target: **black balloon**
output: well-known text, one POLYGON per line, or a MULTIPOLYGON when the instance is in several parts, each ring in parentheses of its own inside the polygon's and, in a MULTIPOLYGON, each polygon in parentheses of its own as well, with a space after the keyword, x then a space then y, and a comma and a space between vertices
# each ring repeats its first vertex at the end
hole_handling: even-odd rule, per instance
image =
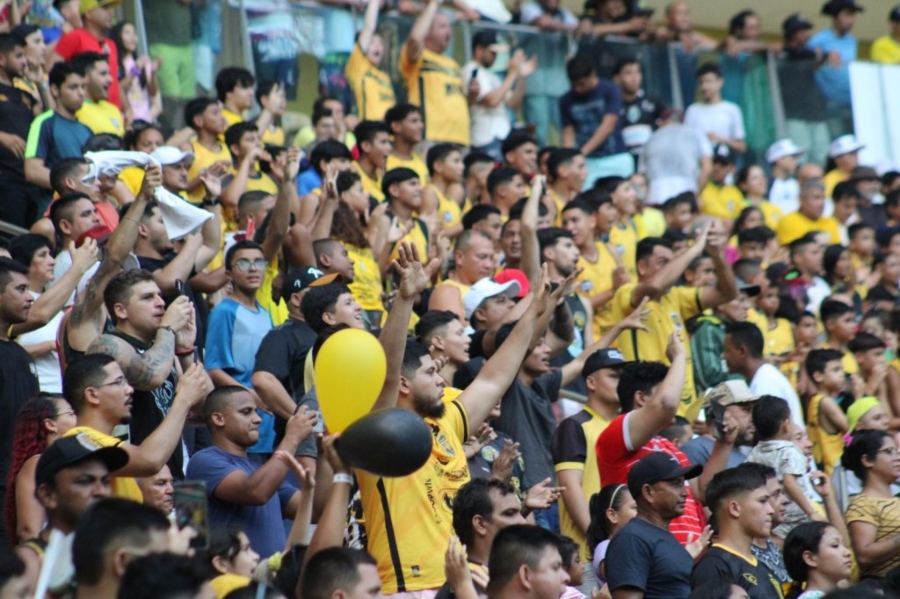
POLYGON ((400 477, 413 473, 424 465, 431 453, 433 441, 431 430, 419 416, 409 411, 397 408, 389 408, 373 412, 354 422, 340 435, 335 444, 339 456, 348 465, 383 477, 400 477))

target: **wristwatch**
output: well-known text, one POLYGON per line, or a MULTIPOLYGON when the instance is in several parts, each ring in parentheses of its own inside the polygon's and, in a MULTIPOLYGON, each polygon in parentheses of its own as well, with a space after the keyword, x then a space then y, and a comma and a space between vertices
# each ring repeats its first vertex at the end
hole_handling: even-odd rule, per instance
POLYGON ((202 201, 203 206, 209 207, 213 207, 221 203, 219 197, 210 198, 205 196, 202 201))

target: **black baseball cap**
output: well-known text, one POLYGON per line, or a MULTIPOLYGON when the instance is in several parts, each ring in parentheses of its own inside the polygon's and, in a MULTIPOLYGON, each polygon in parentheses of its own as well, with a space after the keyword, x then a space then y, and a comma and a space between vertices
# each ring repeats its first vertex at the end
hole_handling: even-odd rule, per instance
POLYGON ((496 31, 490 30, 482 30, 475 33, 472 37, 472 48, 481 47, 485 47, 496 52, 506 49, 508 46, 499 42, 496 31))
POLYGON ((619 351, 618 349, 612 348, 605 348, 596 351, 587 358, 582 370, 582 377, 585 378, 600 369, 621 367, 629 363, 619 351))
POLYGON ((104 463, 111 473, 123 468, 128 462, 129 458, 127 451, 117 446, 102 447, 93 442, 85 432, 73 435, 60 438, 47 447, 41 455, 35 471, 35 481, 37 485, 51 482, 56 473, 64 469, 89 459, 97 459, 104 463))
POLYGON ((284 278, 282 285, 282 298, 288 298, 292 293, 297 293, 311 287, 325 285, 339 279, 340 275, 333 273, 327 275, 317 268, 310 266, 290 271, 284 278))
POLYGON ((733 164, 736 158, 735 153, 730 146, 724 143, 715 145, 713 149, 713 155, 712 157, 714 162, 719 162, 727 164, 733 164))
POLYGON ((834 17, 844 10, 851 10, 855 12, 864 12, 864 7, 856 3, 855 0, 830 0, 824 4, 821 10, 822 14, 834 17))
POLYGON ((888 17, 890 22, 896 22, 894 23, 900 22, 900 5, 896 5, 890 12, 888 17))
POLYGON ((813 29, 812 23, 806 20, 798 13, 793 13, 783 21, 782 26, 784 36, 788 37, 797 31, 813 29))
POLYGON ((678 459, 664 451, 654 451, 634 464, 629 472, 627 482, 630 493, 636 500, 641 494, 641 490, 644 485, 675 479, 683 476, 686 480, 698 477, 703 472, 703 466, 698 464, 691 464, 687 466, 682 466, 678 459))

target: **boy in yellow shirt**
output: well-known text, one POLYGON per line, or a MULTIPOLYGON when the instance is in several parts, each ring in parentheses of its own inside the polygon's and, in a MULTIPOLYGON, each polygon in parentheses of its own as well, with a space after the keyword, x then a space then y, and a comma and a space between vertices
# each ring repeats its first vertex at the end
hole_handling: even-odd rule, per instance
POLYGON ((839 461, 844 449, 844 435, 848 429, 847 416, 837 403, 837 396, 846 391, 846 376, 842 364, 842 356, 840 351, 829 349, 811 350, 806 359, 806 370, 810 380, 815 387, 816 392, 809 402, 807 410, 807 430, 812 446, 813 457, 829 477, 839 461))
POLYGON ((401 103, 393 106, 386 112, 384 120, 390 130, 393 140, 393 147, 385 165, 387 170, 402 167, 406 167, 416 171, 423 186, 428 182, 428 170, 425 162, 420 155, 415 152, 414 147, 422 141, 424 130, 424 122, 421 110, 419 107, 406 103, 401 103))
POLYGON ((226 129, 245 120, 245 112, 253 106, 255 80, 254 76, 246 69, 239 67, 226 67, 219 71, 215 80, 215 85, 218 99, 223 105, 222 113, 226 120, 226 129))
POLYGON ((358 124, 354 132, 359 152, 359 159, 353 163, 361 178, 364 190, 372 198, 380 202, 385 200, 385 196, 382 190, 382 177, 385 171, 386 161, 392 147, 389 130, 386 124, 380 121, 363 121, 358 124))
POLYGON ((595 183, 594 188, 608 192, 613 205, 617 211, 617 217, 609 231, 608 238, 611 249, 617 252, 622 263, 633 280, 637 278, 636 261, 636 250, 638 241, 644 237, 643 232, 639 230, 635 222, 634 217, 638 212, 637 193, 629 179, 615 176, 600 178, 595 183))
POLYGON ((232 155, 225 143, 221 140, 226 128, 226 122, 221 106, 216 99, 201 97, 192 100, 185 106, 184 117, 187 126, 194 130, 197 138, 183 145, 181 150, 193 152, 194 159, 188 172, 189 180, 187 191, 189 201, 197 205, 202 202, 205 192, 200 176, 205 171, 218 163, 225 163, 230 167, 232 163, 232 155))
POLYGON ((856 325, 854 308, 842 301, 827 298, 820 306, 820 317, 826 333, 826 347, 841 351, 843 355, 843 367, 847 374, 853 375, 859 373, 859 366, 853 354, 848 350, 848 344, 856 335, 856 325))
POLYGON ((226 233, 238 231, 236 212, 239 199, 245 191, 265 191, 272 195, 278 195, 278 186, 270 176, 257 170, 258 159, 266 160, 270 158, 262 148, 260 137, 255 124, 246 122, 240 122, 230 127, 225 134, 225 141, 233 156, 236 167, 233 172, 222 180, 223 190, 221 196, 226 233))
MULTIPOLYGON (((437 214, 438 220, 446 237, 454 240, 463 230, 460 206, 452 199, 448 197, 448 190, 453 185, 462 184, 464 167, 461 150, 455 144, 436 144, 429 149, 427 156, 427 166, 431 183, 425 186, 422 196, 422 207, 419 214, 437 214)), ((491 237, 499 237, 500 222, 498 218, 497 235, 491 237)))

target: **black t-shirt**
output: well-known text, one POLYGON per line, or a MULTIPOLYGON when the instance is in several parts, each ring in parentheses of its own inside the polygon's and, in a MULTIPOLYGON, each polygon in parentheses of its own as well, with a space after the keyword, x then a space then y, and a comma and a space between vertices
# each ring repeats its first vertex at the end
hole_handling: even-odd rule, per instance
MULTIPOLYGON (((200 351, 200 355, 202 355, 206 335, 205 334, 208 311, 207 304, 204 300, 198 301, 197 296, 190 285, 189 280, 184 281, 184 295, 192 302, 195 312, 195 320, 196 332, 195 345, 200 351)), ((161 260, 142 256, 137 256, 140 267, 152 273, 166 267, 178 254, 171 252, 161 260)), ((163 293, 167 308, 177 296, 173 293, 163 293)), ((196 273, 193 268, 189 278, 193 277, 196 273)))
POLYGON ((747 557, 742 556, 719 544, 714 544, 694 567, 691 576, 691 583, 693 588, 721 579, 726 579, 746 590, 751 599, 783 599, 783 595, 780 582, 767 566, 752 556, 747 557))
MULTIPOLYGON (((13 436, 17 414, 25 402, 39 393, 39 386, 36 367, 31 357, 18 343, 10 341, 0 341, 0 489, 6 490, 7 477, 12 449, 13 436)), ((0 505, 4 496, 0 495, 0 505)))
POLYGON ((652 130, 656 130, 663 111, 666 107, 665 103, 658 99, 646 96, 642 90, 634 100, 627 101, 623 98, 620 114, 621 124, 626 143, 632 153, 637 153, 642 146, 646 143, 646 139, 641 143, 630 141, 630 128, 643 125, 645 132, 648 125, 652 130))
POLYGON ((485 357, 483 342, 484 338, 488 331, 486 330, 479 330, 470 335, 470 339, 471 341, 469 349, 469 354, 470 358, 481 358, 485 357))
MULTIPOLYGON (((132 419, 129 426, 130 432, 130 442, 135 445, 139 445, 152 434, 163 421, 174 400, 178 379, 178 372, 173 362, 167 379, 158 387, 150 391, 139 390, 135 387, 132 398, 132 419)), ((184 476, 183 442, 179 442, 172 455, 167 461, 174 478, 183 480, 184 476)), ((124 340, 132 346, 138 354, 143 354, 153 346, 146 345, 137 339, 121 332, 115 330, 112 335, 124 340)))
MULTIPOLYGON (((571 312, 575 328, 575 340, 567 349, 551 359, 550 365, 555 368, 559 368, 573 361, 585 348, 584 344, 585 332, 593 324, 588 319, 588 314, 586 308, 577 294, 573 293, 568 296, 565 301, 571 312)), ((579 376, 571 383, 564 388, 568 391, 586 396, 588 392, 583 378, 579 376)))
MULTIPOLYGON (((298 405, 304 395, 304 368, 308 352, 312 349, 317 336, 314 330, 304 321, 291 319, 268 333, 263 339, 257 351, 254 372, 267 372, 276 377, 298 405)), ((283 438, 286 421, 276 416, 275 420, 276 444, 283 438)))
POLYGON ((555 479, 551 449, 552 437, 557 424, 552 408, 552 403, 558 399, 562 376, 558 369, 536 378, 531 386, 527 386, 517 377, 502 398, 501 416, 491 424, 497 431, 503 431, 519 443, 525 466, 523 489, 526 490, 547 478, 555 479))
POLYGON ((626 524, 611 540, 605 557, 605 570, 610 591, 626 587, 632 587, 643 591, 645 599, 685 599, 691 594, 691 572, 693 561, 689 553, 684 549, 670 532, 637 517, 626 524))
MULTIPOLYGON (((33 119, 33 109, 36 102, 31 95, 16 88, 0 83, 0 131, 20 137, 23 141, 27 141, 30 126, 33 119)), ((0 180, 21 183, 25 182, 24 169, 24 160, 15 156, 9 149, 0 144, 0 180)))

